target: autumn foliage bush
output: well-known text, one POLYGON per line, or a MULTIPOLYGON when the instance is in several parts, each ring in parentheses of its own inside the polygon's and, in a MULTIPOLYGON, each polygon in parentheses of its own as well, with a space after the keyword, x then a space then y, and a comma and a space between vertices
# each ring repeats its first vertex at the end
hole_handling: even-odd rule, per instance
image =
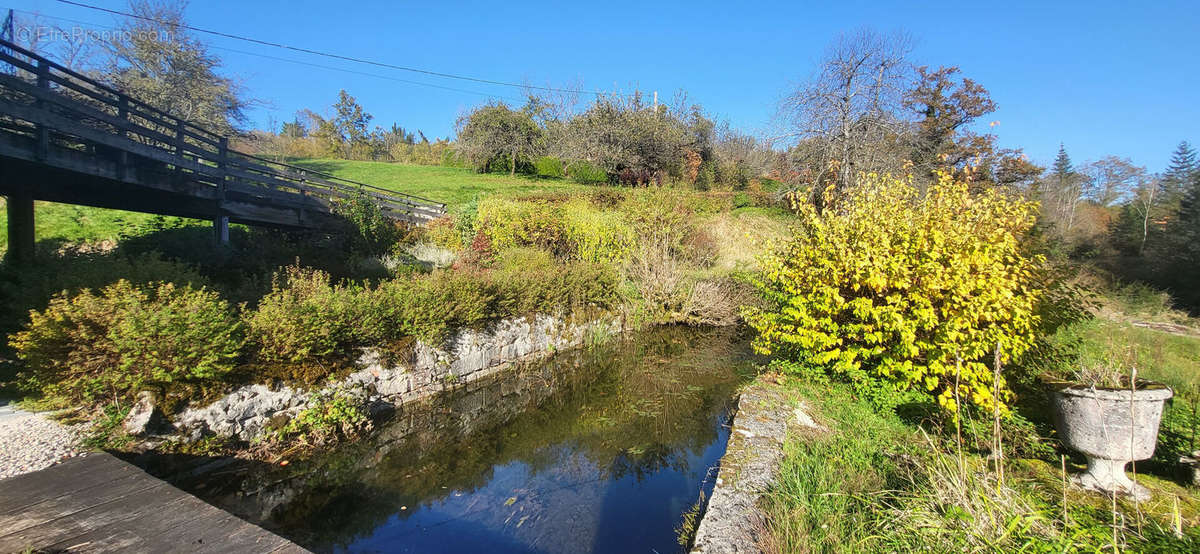
POLYGON ((11 336, 10 344, 25 365, 25 386, 41 390, 52 398, 76 402, 127 397, 148 386, 161 386, 175 382, 197 382, 221 377, 233 369, 244 341, 242 327, 228 303, 212 291, 167 283, 139 286, 121 280, 96 292, 86 289, 72 296, 61 294, 53 298, 44 310, 30 312, 31 320, 23 330, 11 336))
POLYGON ((997 344, 1005 360, 1021 356, 1034 345, 1039 319, 1036 309, 1044 290, 1039 286, 1041 258, 1025 252, 1024 241, 1035 221, 1036 205, 993 190, 971 193, 966 184, 943 176, 922 195, 909 179, 867 174, 842 202, 819 213, 807 202, 795 206, 800 222, 789 242, 762 261, 762 271, 753 281, 767 307, 747 307, 742 315, 759 332, 754 344, 759 353, 781 355, 868 387, 881 383, 893 388, 926 391, 946 410, 956 413, 961 404, 1003 409, 1012 397, 1002 375, 996 383, 991 360, 997 344))
POLYGON ((553 202, 542 200, 528 200, 488 199, 480 203, 476 225, 480 233, 487 238, 491 251, 498 251, 510 248, 531 246, 547 250, 562 258, 592 263, 620 262, 626 258, 635 240, 634 232, 622 213, 599 209, 586 199, 574 199, 563 202, 553 202))
POLYGON ((596 264, 572 263, 538 267, 486 268, 468 267, 384 280, 373 286, 350 282, 336 282, 325 272, 292 266, 277 276, 272 291, 262 299, 256 309, 244 314, 252 345, 263 362, 309 363, 353 355, 356 347, 384 344, 410 337, 434 343, 444 340, 453 329, 472 326, 493 319, 537 313, 554 313, 589 307, 608 309, 617 305, 617 276, 613 270, 596 264))

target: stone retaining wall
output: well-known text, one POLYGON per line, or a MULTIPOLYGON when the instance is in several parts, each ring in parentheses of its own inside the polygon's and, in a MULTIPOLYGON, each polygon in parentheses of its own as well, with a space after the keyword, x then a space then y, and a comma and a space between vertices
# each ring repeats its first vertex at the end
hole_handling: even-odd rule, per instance
POLYGON ((397 362, 389 363, 383 353, 374 349, 365 350, 357 363, 359 369, 344 379, 320 389, 305 391, 287 386, 273 388, 260 384, 244 386, 207 406, 189 408, 175 418, 175 430, 195 440, 207 433, 249 440, 259 436, 273 418, 291 418, 304 409, 313 399, 337 389, 361 397, 363 403, 400 405, 492 374, 516 362, 523 362, 582 345, 589 333, 613 336, 623 331, 621 319, 614 317, 576 323, 562 318, 542 315, 500 320, 479 329, 465 329, 458 332, 443 345, 437 346, 418 341, 410 354, 397 362))
POLYGON ((704 514, 696 530, 692 553, 724 554, 760 552, 758 534, 765 528, 758 502, 776 481, 785 441, 789 428, 805 427, 820 431, 825 430, 809 417, 802 402, 798 404, 786 396, 780 387, 756 382, 741 393, 726 453, 722 458, 716 483, 704 514))

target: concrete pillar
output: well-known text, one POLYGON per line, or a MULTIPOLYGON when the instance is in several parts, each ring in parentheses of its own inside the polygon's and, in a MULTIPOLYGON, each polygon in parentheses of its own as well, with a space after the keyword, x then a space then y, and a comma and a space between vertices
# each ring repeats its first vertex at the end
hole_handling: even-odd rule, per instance
POLYGON ((214 218, 214 233, 217 243, 224 246, 229 244, 229 216, 220 215, 214 218))
POLYGON ((8 256, 11 261, 17 263, 28 263, 33 259, 35 239, 34 204, 32 195, 26 192, 14 192, 7 197, 7 206, 8 256))

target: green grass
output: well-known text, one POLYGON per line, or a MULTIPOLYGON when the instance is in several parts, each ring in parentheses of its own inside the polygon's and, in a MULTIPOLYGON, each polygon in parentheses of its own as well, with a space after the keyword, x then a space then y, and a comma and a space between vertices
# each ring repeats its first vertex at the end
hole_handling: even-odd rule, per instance
MULTIPOLYGON (((514 196, 540 192, 569 192, 593 190, 597 187, 581 185, 565 180, 477 173, 470 169, 435 166, 425 166, 378 162, 317 159, 292 161, 294 164, 387 189, 416 195, 447 204, 450 208, 474 200, 477 196, 494 194, 514 196)), ((117 241, 125 237, 142 235, 167 227, 186 225, 208 225, 205 221, 107 209, 46 202, 37 202, 35 209, 36 237, 39 242, 73 244, 117 241)), ((0 203, 0 249, 7 249, 7 212, 0 203)))
MULTIPOLYGON (((916 423, 891 412, 880 412, 841 383, 819 384, 789 378, 783 385, 805 400, 817 419, 833 431, 827 434, 793 433, 786 442, 778 480, 764 500, 768 527, 760 545, 766 552, 1017 552, 1100 552, 1113 548, 1112 505, 1107 497, 1070 488, 1064 497, 1061 467, 1057 453, 1030 459, 1007 458, 1004 482, 1000 482, 985 452, 956 448, 953 429, 924 435, 916 423)), ((1145 552, 1193 552, 1200 544, 1200 494, 1170 479, 1170 473, 1139 474, 1137 480, 1154 492, 1153 500, 1138 505, 1121 498, 1116 506, 1119 525, 1116 540, 1122 550, 1145 552), (1177 512, 1182 523, 1183 540, 1173 536, 1172 523, 1177 512)), ((1067 472, 1082 471, 1081 460, 1067 456, 1067 472)))
MULTIPOLYGON (((35 203, 36 241, 69 244, 92 243, 109 240, 116 241, 124 237, 142 235, 159 229, 184 225, 207 225, 204 221, 124 211, 39 201, 35 203)), ((8 242, 7 229, 7 212, 4 201, 0 201, 0 249, 7 249, 8 242)))
POLYGON ((596 186, 580 185, 567 180, 476 173, 473 169, 377 162, 327 159, 293 161, 294 164, 387 189, 424 197, 452 207, 472 201, 479 195, 495 194, 512 196, 540 192, 569 192, 595 190, 596 186))
POLYGON ((1130 323, 1098 318, 1074 324, 1060 330, 1055 339, 1078 343, 1081 366, 1092 366, 1115 363, 1130 363, 1136 367, 1140 377, 1162 382, 1178 390, 1192 390, 1200 388, 1200 337, 1183 335, 1135 326, 1130 323))

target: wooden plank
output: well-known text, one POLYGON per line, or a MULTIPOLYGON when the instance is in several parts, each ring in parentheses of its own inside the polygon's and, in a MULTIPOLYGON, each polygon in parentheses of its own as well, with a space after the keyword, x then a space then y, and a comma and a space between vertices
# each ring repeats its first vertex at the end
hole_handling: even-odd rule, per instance
MULTIPOLYGON (((65 79, 55 76, 55 80, 60 84, 67 85, 81 93, 92 95, 89 91, 80 89, 76 81, 85 84, 97 93, 107 93, 119 98, 124 96, 130 109, 142 112, 140 116, 150 120, 170 122, 164 126, 171 127, 178 118, 149 104, 136 99, 116 89, 71 69, 51 61, 13 44, 9 43, 5 47, 19 53, 36 63, 43 63, 51 69, 71 78, 65 79)), ((11 64, 24 68, 31 72, 36 72, 36 66, 7 53, 1 53, 0 58, 11 64)), ((210 135, 216 139, 221 136, 199 127, 191 126, 196 130, 210 135)), ((104 98, 96 98, 103 102, 104 98)))
POLYGON ((88 528, 53 542, 43 541, 46 550, 52 551, 71 548, 102 552, 134 550, 148 552, 179 551, 196 552, 210 551, 223 552, 264 552, 294 544, 215 508, 189 495, 174 496, 167 502, 128 512, 128 517, 116 519, 106 524, 88 528))
POLYGON ((103 456, 107 459, 95 459, 90 455, 71 459, 41 471, 14 477, 4 480, 0 489, 0 513, 6 513, 29 505, 53 492, 70 493, 110 481, 117 477, 136 474, 139 470, 110 456, 103 456))
MULTIPOLYGON (((114 523, 123 523, 123 528, 137 530, 131 519, 156 515, 162 505, 172 499, 171 487, 165 483, 147 476, 135 480, 132 485, 122 481, 122 487, 114 487, 111 495, 101 496, 81 495, 87 505, 56 517, 45 517, 31 525, 23 525, 0 537, 0 552, 7 552, 20 549, 30 545, 40 547, 68 540, 114 523)), ((109 529, 108 534, 112 533, 116 529, 109 529)))
POLYGON ((177 511, 182 514, 204 512, 206 517, 181 517, 167 518, 143 529, 142 535, 150 542, 163 542, 167 540, 188 545, 189 550, 193 552, 218 552, 241 551, 266 552, 292 543, 276 535, 271 534, 232 515, 219 510, 194 497, 189 497, 183 501, 177 511))
MULTIPOLYGON (((323 174, 306 175, 303 180, 287 172, 264 165, 242 162, 232 158, 229 165, 233 168, 240 168, 248 171, 229 170, 246 180, 279 187, 328 194, 342 198, 348 198, 360 192, 379 202, 389 204, 395 209, 409 209, 409 207, 428 210, 432 214, 441 215, 445 210, 439 205, 424 205, 405 198, 412 196, 396 192, 394 197, 372 190, 356 190, 356 186, 339 183, 325 178, 323 174)), ((179 136, 172 137, 148 127, 134 124, 124 118, 101 112, 88 106, 70 103, 70 99, 52 91, 40 90, 14 78, 0 75, 0 80, 39 98, 49 100, 65 108, 116 127, 118 133, 130 132, 139 134, 156 141, 179 146, 184 153, 191 153, 214 161, 214 165, 219 166, 219 154, 202 148, 197 148, 179 140, 179 136)), ((201 163, 199 167, 212 167, 201 163)), ((155 122, 165 126, 167 122, 155 122)), ((185 136, 193 136, 184 131, 185 136)), ((167 155, 176 156, 173 152, 167 155)))
MULTIPOLYGON (((37 495, 25 497, 29 503, 6 513, 0 516, 0 537, 49 521, 70 515, 98 504, 109 502, 158 484, 153 481, 148 481, 140 474, 132 473, 126 474, 115 471, 102 471, 89 468, 90 472, 99 473, 101 481, 73 490, 59 489, 52 489, 37 495)), ((61 479, 61 483, 69 483, 71 479, 61 479)))
MULTIPOLYGON (((119 105, 112 106, 118 110, 118 115, 109 114, 53 91, 39 88, 14 77, 0 74, 0 85, 15 89, 41 100, 48 101, 63 109, 77 113, 82 116, 115 126, 117 135, 123 137, 124 132, 134 133, 147 139, 164 143, 173 143, 176 139, 150 126, 143 125, 128 119, 130 115, 146 118, 134 110, 124 108, 127 115, 123 117, 119 115, 122 109, 119 105)), ((219 154, 214 150, 201 148, 185 143, 184 151, 209 159, 216 160, 219 154)), ((208 144, 214 144, 215 140, 201 139, 208 144)), ((154 122, 166 128, 168 124, 161 122, 154 122)))
POLYGON ((122 137, 79 125, 68 118, 44 110, 13 104, 0 99, 0 110, 37 124, 48 125, 62 132, 114 148, 123 149, 140 156, 169 164, 180 166, 198 173, 220 179, 215 168, 180 157, 171 152, 150 147, 122 137))
POLYGON ((388 218, 419 222, 444 215, 444 205, 403 193, 386 190, 246 154, 228 151, 221 135, 189 123, 86 76, 12 45, 12 53, 0 53, 0 60, 35 77, 38 81, 0 74, 0 85, 33 101, 33 105, 0 99, 0 120, 17 135, 33 138, 27 150, 0 145, 3 155, 80 173, 179 194, 219 197, 223 186, 234 185, 248 201, 262 206, 242 205, 239 220, 262 218, 264 223, 298 226, 307 226, 305 211, 314 210, 320 219, 328 216, 331 199, 346 199, 362 193, 381 209, 388 218), (149 166, 128 160, 129 154, 153 163, 149 166), (113 151, 97 152, 99 146, 113 151), (30 124, 13 127, 22 121, 30 124))
POLYGON ((103 164, 100 160, 79 158, 61 150, 52 150, 46 160, 37 160, 32 152, 25 151, 0 141, 0 155, 32 162, 38 162, 47 166, 110 179, 158 190, 206 199, 215 199, 217 192, 214 186, 196 181, 172 183, 162 179, 140 179, 141 172, 135 167, 127 167, 125 177, 120 179, 115 161, 103 164))
POLYGON ((48 469, 0 481, 0 501, 10 507, 26 504, 24 508, 5 514, 0 520, 0 552, 25 550, 111 552, 139 551, 154 552, 306 552, 295 544, 210 505, 107 454, 96 453, 48 469))

